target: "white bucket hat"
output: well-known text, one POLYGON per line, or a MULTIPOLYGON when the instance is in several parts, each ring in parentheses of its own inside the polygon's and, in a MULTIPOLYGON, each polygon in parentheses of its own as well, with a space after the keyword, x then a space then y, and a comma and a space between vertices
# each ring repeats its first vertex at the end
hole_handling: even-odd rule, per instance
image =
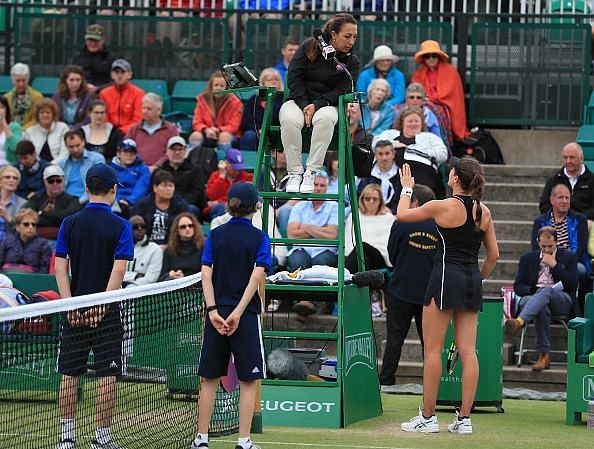
POLYGON ((373 58, 366 66, 367 67, 374 65, 376 61, 380 60, 391 59, 393 64, 399 60, 399 58, 397 55, 393 54, 392 49, 386 45, 380 45, 374 49, 373 58))

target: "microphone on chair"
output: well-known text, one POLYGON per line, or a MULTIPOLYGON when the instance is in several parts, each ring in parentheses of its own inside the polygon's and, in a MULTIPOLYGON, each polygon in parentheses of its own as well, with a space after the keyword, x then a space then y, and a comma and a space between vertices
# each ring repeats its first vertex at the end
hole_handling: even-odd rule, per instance
POLYGON ((360 287, 369 287, 373 289, 377 289, 383 286, 385 282, 384 276, 382 272, 375 270, 369 270, 371 271, 366 271, 354 273, 352 277, 352 283, 360 287))
POLYGON ((322 29, 316 28, 313 32, 313 36, 318 42, 322 52, 322 56, 327 60, 334 59, 335 55, 336 55, 336 51, 333 46, 326 43, 324 39, 322 29))

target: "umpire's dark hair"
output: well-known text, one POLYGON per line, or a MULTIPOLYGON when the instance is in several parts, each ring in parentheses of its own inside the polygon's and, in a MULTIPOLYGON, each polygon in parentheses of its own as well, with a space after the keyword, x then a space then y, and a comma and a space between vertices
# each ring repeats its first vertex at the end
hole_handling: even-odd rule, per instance
POLYGON ((557 234, 556 229, 552 226, 544 226, 539 229, 537 235, 537 240, 541 240, 540 239, 542 235, 553 237, 553 238, 556 243, 557 239, 557 234))
POLYGON ((430 201, 435 200, 435 194, 432 189, 425 185, 421 184, 416 184, 413 188, 413 194, 412 192, 411 202, 418 201, 419 207, 426 203, 430 201))
POLYGON ((104 196, 110 193, 113 187, 108 189, 97 187, 103 184, 103 182, 100 178, 96 176, 92 176, 87 184, 88 189, 90 194, 100 196, 104 196))
POLYGON ((31 141, 27 140, 21 140, 16 146, 15 152, 17 156, 25 156, 35 154, 36 150, 34 145, 31 141))
POLYGON ((164 183, 175 183, 173 174, 171 172, 161 169, 159 170, 158 170, 154 176, 152 185, 155 186, 164 183))
POLYGON ((67 141, 73 137, 78 137, 84 142, 86 139, 83 130, 80 128, 72 128, 65 132, 63 138, 65 143, 67 143, 67 141))

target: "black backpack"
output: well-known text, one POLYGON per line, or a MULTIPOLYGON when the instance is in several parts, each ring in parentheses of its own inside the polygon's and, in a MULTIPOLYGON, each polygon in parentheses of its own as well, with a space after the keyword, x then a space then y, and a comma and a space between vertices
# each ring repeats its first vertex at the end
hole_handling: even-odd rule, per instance
POLYGON ((473 132, 473 134, 478 141, 476 146, 481 148, 484 152, 485 156, 485 160, 484 163, 489 164, 505 164, 503 156, 500 147, 495 139, 489 131, 484 129, 479 129, 473 132))

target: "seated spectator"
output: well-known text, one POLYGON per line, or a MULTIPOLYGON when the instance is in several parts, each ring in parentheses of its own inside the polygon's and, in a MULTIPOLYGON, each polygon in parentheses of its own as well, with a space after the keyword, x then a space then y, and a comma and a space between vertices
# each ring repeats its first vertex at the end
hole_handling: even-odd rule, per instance
POLYGON ((61 73, 56 93, 51 97, 58 106, 59 114, 59 120, 65 123, 70 127, 81 126, 89 122, 88 110, 90 101, 93 99, 93 95, 89 90, 81 67, 77 66, 67 66, 61 73))
POLYGON ((585 294, 585 290, 590 288, 589 276, 592 272, 590 259, 586 251, 588 238, 587 221, 585 215, 570 209, 570 192, 568 187, 563 184, 557 184, 552 188, 550 199, 551 208, 546 212, 538 216, 534 221, 532 232, 532 250, 538 250, 538 230, 545 226, 551 226, 555 229, 557 237, 557 247, 571 250, 576 254, 577 262, 578 279, 580 283, 580 301, 574 302, 574 312, 576 316, 581 316, 580 303, 585 294))
POLYGON ((550 321, 551 315, 568 315, 571 310, 576 291, 578 287, 577 262, 576 256, 573 252, 558 246, 557 233, 554 227, 544 226, 538 230, 537 237, 538 249, 523 254, 520 259, 518 272, 514 284, 514 292, 521 297, 520 304, 521 312, 517 318, 505 320, 505 329, 510 335, 514 334, 527 324, 534 320, 535 332, 535 349, 539 356, 537 362, 532 366, 532 370, 539 372, 550 368, 550 321))
POLYGON ((285 85, 289 64, 297 50, 299 49, 301 42, 293 37, 287 37, 283 43, 281 50, 281 54, 282 56, 278 63, 275 67, 273 68, 277 70, 281 77, 283 85, 284 83, 285 85))
POLYGON ((181 136, 175 136, 170 138, 166 145, 167 147, 167 160, 159 167, 159 171, 164 170, 173 173, 176 192, 189 203, 190 211, 198 217, 200 216, 200 211, 206 207, 205 187, 205 180, 202 176, 202 171, 191 163, 186 157, 186 142, 181 136))
POLYGON ((253 175, 245 171, 245 165, 243 161, 243 156, 239 150, 232 148, 227 151, 227 155, 225 160, 219 161, 218 170, 212 173, 207 181, 206 188, 207 206, 204 212, 209 214, 211 219, 224 214, 227 201, 227 193, 232 184, 239 182, 253 182, 253 175))
POLYGON ((370 145, 373 137, 368 129, 363 130, 361 117, 362 118, 360 105, 357 103, 348 103, 349 129, 351 137, 352 144, 361 144, 365 143, 370 145))
POLYGON ((392 128, 396 128, 398 118, 401 112, 408 108, 409 109, 415 109, 420 108, 423 110, 425 123, 427 131, 432 133, 441 138, 442 136, 440 126, 436 116, 425 103, 426 95, 425 90, 421 84, 417 83, 410 83, 406 89, 405 103, 394 106, 395 116, 392 128))
POLYGON ((109 164, 117 172, 118 181, 120 185, 116 193, 116 197, 117 201, 129 207, 133 207, 138 200, 147 195, 150 184, 150 173, 142 158, 137 155, 136 143, 131 139, 124 139, 120 144, 116 155, 109 164))
POLYGON ((211 174, 218 169, 218 163, 219 161, 216 149, 204 146, 198 147, 193 147, 190 142, 186 150, 187 152, 187 159, 195 166, 199 168, 203 179, 208 180, 211 174))
POLYGON ((225 150, 233 146, 233 142, 240 137, 240 127, 243 109, 243 103, 233 94, 214 95, 213 92, 221 91, 227 89, 227 83, 221 72, 217 71, 212 74, 204 91, 197 98, 197 102, 193 117, 192 128, 194 132, 190 136, 189 143, 192 148, 200 146, 215 147, 225 150))
POLYGON ((117 127, 107 121, 106 106, 102 100, 92 100, 89 105, 89 110, 90 123, 86 124, 81 127, 85 135, 86 149, 90 151, 94 151, 103 155, 106 161, 110 161, 116 154, 116 150, 122 139, 122 135, 117 127))
POLYGON ((371 81, 367 90, 367 103, 363 105, 362 112, 362 119, 364 124, 364 128, 368 130, 374 137, 382 132, 391 128, 394 118, 394 108, 385 101, 390 96, 390 87, 387 81, 383 79, 375 79, 371 81))
POLYGON ((20 173, 15 167, 8 165, 0 167, 0 241, 4 239, 6 235, 14 230, 15 217, 25 204, 26 200, 16 195, 16 191, 20 181, 20 173))
POLYGON ((37 102, 43 98, 43 95, 29 86, 30 76, 30 71, 28 65, 21 63, 17 63, 11 67, 10 73, 14 88, 5 95, 9 105, 11 114, 13 121, 17 123, 24 129, 34 124, 36 119, 34 112, 34 108, 37 102))
POLYGON ((167 141, 174 136, 179 136, 179 131, 176 125, 163 119, 161 115, 163 108, 163 100, 161 96, 154 93, 146 93, 142 99, 142 121, 132 126, 126 134, 126 138, 133 139, 136 143, 139 155, 149 167, 152 173, 156 163, 162 163, 166 158, 167 141))
POLYGON ((327 190, 327 193, 338 193, 338 155, 337 151, 327 151, 325 166, 327 175, 328 173, 329 182, 327 190))
POLYGON ((570 206, 572 210, 583 213, 589 221, 589 230, 594 219, 594 176, 587 166, 583 164, 584 157, 582 148, 577 142, 570 142, 563 147, 562 152, 563 167, 551 176, 547 180, 539 201, 539 208, 542 214, 551 208, 550 198, 552 188, 557 184, 563 184, 569 188, 571 195, 571 201, 570 206))
POLYGON ((202 253, 205 241, 205 237, 202 232, 201 227, 195 216, 190 213, 181 213, 175 219, 172 224, 172 231, 169 236, 167 247, 164 251, 163 256, 163 262, 160 279, 161 281, 181 278, 187 276, 200 272, 202 253))
POLYGON ((43 98, 36 103, 33 116, 38 123, 26 129, 23 135, 23 139, 31 141, 35 147, 37 156, 41 159, 54 163, 68 156, 68 151, 66 148, 63 137, 68 130, 68 125, 58 120, 58 108, 55 102, 48 98, 43 98))
POLYGON ((161 271, 163 259, 163 252, 160 246, 153 242, 150 242, 146 234, 146 225, 143 217, 136 215, 130 218, 134 243, 134 259, 127 262, 126 269, 123 280, 125 287, 151 284, 158 281, 161 271))
POLYGON ((429 99, 436 102, 439 107, 445 108, 445 113, 451 117, 451 130, 448 130, 448 144, 453 145, 454 140, 461 141, 469 134, 467 130, 464 92, 462 82, 459 74, 455 67, 448 63, 448 55, 441 50, 439 42, 432 40, 427 40, 421 43, 420 49, 415 55, 415 61, 421 67, 413 73, 411 82, 420 83, 424 88, 429 99))
POLYGON ((161 171, 155 175, 153 182, 153 192, 137 201, 132 209, 132 213, 143 217, 147 226, 147 233, 149 240, 160 245, 166 245, 171 225, 175 217, 182 212, 188 212, 189 208, 187 202, 179 195, 175 191, 174 177, 169 171, 161 171))
POLYGON ((375 159, 370 176, 366 178, 362 178, 359 183, 357 189, 358 196, 368 184, 376 184, 380 185, 383 199, 383 202, 392 214, 396 214, 396 210, 399 199, 399 193, 401 189, 399 174, 398 172, 399 168, 395 161, 395 152, 393 144, 390 140, 380 140, 375 143, 374 148, 375 159))
POLYGON ((8 163, 15 163, 17 159, 15 153, 16 147, 22 136, 22 128, 17 122, 13 121, 8 101, 5 96, 0 96, 0 165, 4 165, 8 163))
POLYGON ((142 99, 144 95, 144 91, 131 83, 131 81, 133 75, 132 68, 129 62, 123 59, 117 59, 112 63, 111 70, 112 85, 102 90, 99 95, 107 107, 107 121, 118 127, 122 134, 126 134, 129 128, 142 120, 142 99))
POLYGON ((15 166, 20 171, 20 181, 16 192, 21 198, 29 199, 34 193, 41 192, 45 189, 43 181, 43 171, 50 163, 37 157, 33 143, 27 140, 22 140, 17 144, 16 151, 18 162, 15 166))
POLYGON ((393 54, 391 48, 385 45, 380 45, 374 49, 373 58, 367 65, 367 68, 361 72, 357 81, 357 91, 366 93, 369 97, 369 87, 372 81, 376 79, 384 79, 389 85, 388 95, 386 99, 386 103, 391 106, 403 103, 405 94, 405 78, 401 71, 395 68, 394 64, 399 60, 398 56, 393 54))
POLYGON ((3 272, 12 272, 41 273, 45 274, 49 273, 49 264, 51 256, 51 250, 47 240, 37 235, 37 228, 39 217, 37 213, 31 209, 26 208, 20 210, 15 217, 16 227, 16 234, 8 235, 0 244, 0 267, 3 272))
MULTIPOLYGON (((390 231, 395 217, 385 205, 380 184, 371 184, 365 185, 359 197, 359 207, 358 211, 362 242, 364 263, 365 270, 376 270, 391 267, 387 248, 390 231)), ((351 236, 354 228, 352 212, 346 220, 345 229, 345 267, 352 273, 358 272, 358 256, 354 240, 351 236)))
POLYGON ((76 212, 80 209, 80 204, 77 197, 71 195, 65 192, 64 178, 64 174, 63 170, 60 166, 52 164, 45 168, 43 175, 45 191, 35 193, 27 202, 24 207, 32 209, 39 214, 38 230, 39 235, 50 240, 56 240, 59 228, 64 218, 76 212))
POLYGON ((110 72, 113 62, 117 59, 115 55, 108 50, 105 45, 105 35, 103 27, 97 24, 92 24, 87 27, 85 35, 85 45, 81 51, 73 57, 71 64, 81 66, 89 89, 92 93, 109 85, 111 81, 110 72))
MULTIPOLYGON (((256 151, 258 147, 258 143, 263 121, 266 102, 260 99, 258 95, 253 95, 248 101, 243 111, 240 128, 242 134, 239 146, 240 150, 256 151)), ((283 82, 279 73, 275 69, 267 68, 260 73, 259 80, 260 85, 268 87, 274 87, 279 91, 283 90, 283 82)), ((283 95, 281 91, 275 96, 272 114, 272 125, 279 125, 279 112, 283 102, 283 95)))
POLYGON ((67 131, 64 135, 64 140, 69 154, 67 158, 61 160, 57 163, 63 170, 65 174, 65 189, 68 194, 78 197, 81 204, 88 202, 89 198, 85 188, 85 184, 86 174, 89 168, 98 163, 105 163, 105 159, 100 153, 94 152, 89 152, 85 147, 84 133, 81 129, 78 128, 67 131))

